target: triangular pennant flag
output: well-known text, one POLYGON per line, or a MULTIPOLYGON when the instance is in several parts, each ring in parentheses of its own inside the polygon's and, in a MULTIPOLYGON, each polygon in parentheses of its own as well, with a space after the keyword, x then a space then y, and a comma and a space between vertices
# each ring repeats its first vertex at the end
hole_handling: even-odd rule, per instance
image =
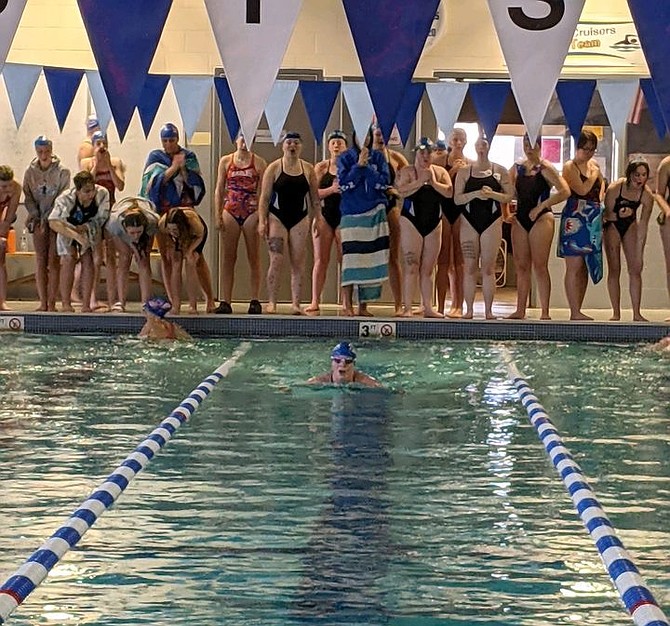
POLYGON ((204 0, 234 102, 247 143, 251 144, 274 84, 302 5, 302 0, 220 0, 204 0))
POLYGON ((546 111, 552 96, 583 8, 585 0, 572 0, 568 2, 549 2, 551 8, 548 13, 544 9, 537 11, 542 17, 529 17, 519 5, 519 0, 488 0, 489 8, 507 66, 517 105, 528 134, 532 141, 539 136, 546 111), (537 54, 529 54, 529 50, 542 51, 537 54))
POLYGON ((346 15, 379 125, 385 138, 389 138, 406 90, 411 81, 439 6, 439 0, 423 0, 419 2, 409 2, 405 0, 343 0, 346 15))
POLYGON ((299 86, 303 101, 310 123, 314 135, 318 143, 322 143, 322 138, 334 106, 335 102, 340 91, 340 83, 332 81, 300 81, 299 86))
POLYGON ((279 142, 282 130, 298 88, 298 80, 277 80, 274 85, 265 108, 265 113, 272 139, 276 146, 279 142))
POLYGON ((0 70, 4 64, 11 46, 27 1, 28 0, 13 0, 9 3, 8 0, 4 0, 0 2, 0 70))
POLYGON ((598 80, 597 86, 603 105, 616 139, 620 142, 625 138, 627 123, 638 93, 639 85, 638 79, 629 79, 612 81, 598 80))
POLYGON ((405 92, 400 109, 396 118, 396 125, 403 145, 406 144, 413 125, 415 121, 417 111, 425 90, 425 83, 419 82, 409 84, 405 92))
POLYGON ((212 77, 190 76, 177 76, 173 75, 171 80, 182 120, 184 128, 184 133, 187 138, 191 137, 195 131, 210 93, 211 93, 212 81, 212 77))
POLYGON ((628 0, 628 5, 634 22, 650 73, 654 88, 667 128, 670 128, 670 74, 667 69, 668 60, 670 56, 670 37, 668 37, 668 26, 670 22, 670 3, 653 0, 628 0))
POLYGON ((558 82, 555 89, 564 114, 569 131, 576 144, 587 116, 588 112, 596 85, 596 80, 567 80, 558 82))
POLYGON ((6 63, 2 72, 13 115, 18 129, 22 121, 40 75, 42 71, 42 66, 14 64, 6 63))
POLYGON ((471 83, 469 87, 469 92, 478 115, 480 123, 489 142, 493 139, 509 94, 511 90, 510 83, 506 82, 482 82, 478 83, 471 83))
POLYGON ((62 131, 66 120, 83 77, 85 71, 81 70, 49 67, 43 67, 44 74, 60 130, 62 131))
POLYGON ((91 46, 110 105, 120 139, 124 138, 140 96, 173 0, 153 0, 149 2, 134 0, 77 0, 91 46))
POLYGON ((93 102, 95 114, 99 122, 100 128, 106 132, 112 117, 111 109, 98 71, 88 70, 85 73, 87 80, 89 90, 93 102))
POLYGON ((367 86, 364 82, 342 82, 342 92, 353 124, 354 130, 361 144, 362 144, 374 117, 374 112, 367 86))
POLYGON ((645 100, 656 131, 659 138, 663 139, 667 133, 667 126, 664 119, 652 80, 648 78, 644 79, 640 79, 640 86, 644 95, 645 100))
POLYGON ((214 77, 215 88, 219 99, 230 138, 234 142, 240 130, 240 122, 235 107, 227 80, 222 77, 214 77))
POLYGON ((148 74, 144 86, 137 104, 137 109, 139 114, 145 137, 148 137, 154 122, 156 115, 164 96, 168 84, 170 80, 170 75, 148 74))
POLYGON ((457 120, 463 105, 464 100, 468 90, 469 83, 459 82, 440 82, 436 83, 426 83, 426 90, 439 128, 447 135, 451 132, 457 120))

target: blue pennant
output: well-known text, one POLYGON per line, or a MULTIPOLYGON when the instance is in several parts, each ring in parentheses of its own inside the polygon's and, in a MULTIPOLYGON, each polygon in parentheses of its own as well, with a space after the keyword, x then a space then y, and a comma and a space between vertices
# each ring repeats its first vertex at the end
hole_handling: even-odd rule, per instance
POLYGON ((231 91, 226 78, 222 77, 214 77, 214 84, 222 109, 224 117, 231 141, 235 141, 240 129, 240 122, 232 97, 231 91))
POLYGON ((334 106, 335 102, 340 91, 340 83, 332 81, 308 81, 300 80, 299 87, 312 130, 317 141, 320 144, 334 106))
POLYGON ((62 131, 76 95, 84 75, 84 70, 71 69, 48 67, 44 67, 43 70, 60 130, 62 131))
POLYGON ((145 137, 148 137, 150 132, 170 79, 170 75, 154 75, 148 74, 144 86, 137 103, 137 107, 145 137))
POLYGON ((667 66, 670 55, 670 38, 668 34, 668 24, 670 24, 670 3, 656 0, 628 0, 629 7, 649 69, 654 88, 665 122, 666 128, 670 126, 670 77, 667 66))
POLYGON ((652 80, 648 78, 644 79, 640 79, 640 86, 644 95, 645 100, 656 131, 659 138, 663 139, 667 133, 667 126, 664 119, 652 80))
POLYGON ((415 121, 417 111, 425 90, 425 83, 418 82, 416 83, 411 83, 405 93, 402 103, 396 119, 396 123, 402 144, 406 144, 413 125, 415 121))
POLYGON ((78 4, 105 90, 108 98, 120 139, 124 138, 145 84, 146 78, 173 0, 154 0, 150 2, 134 0, 78 0, 78 4))
POLYGON ((568 128, 576 144, 587 116, 588 112, 596 85, 596 80, 567 80, 565 81, 558 81, 556 88, 556 92, 564 114, 568 128))
POLYGON ((401 106, 402 100, 411 81, 439 5, 439 0, 423 0, 416 2, 400 0, 343 0, 346 15, 379 125, 385 138, 389 137, 401 106))
POLYGON ((508 96, 511 91, 511 86, 509 82, 481 82, 479 83, 471 83, 468 91, 478 115, 480 123, 489 142, 491 142, 501 119, 502 115, 508 96))

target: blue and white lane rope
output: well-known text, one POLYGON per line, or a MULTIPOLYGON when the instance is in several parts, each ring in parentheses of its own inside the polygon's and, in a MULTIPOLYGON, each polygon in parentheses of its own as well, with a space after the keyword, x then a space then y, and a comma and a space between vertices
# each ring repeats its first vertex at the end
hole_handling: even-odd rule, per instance
POLYGON ((616 535, 615 530, 588 483, 581 469, 565 446, 558 432, 530 387, 518 370, 508 350, 502 346, 502 354, 508 369, 509 378, 516 388, 522 403, 530 419, 554 466, 560 475, 578 513, 594 542, 602 560, 626 608, 637 626, 669 626, 667 618, 657 603, 620 539, 616 535))
POLYGON ((105 511, 112 505, 133 479, 167 443, 182 424, 188 420, 220 380, 228 375, 229 371, 252 346, 246 342, 239 345, 230 358, 198 385, 182 403, 152 431, 149 435, 80 506, 63 525, 37 550, 25 562, 0 588, 0 624, 4 624, 10 615, 43 580, 68 550, 76 545, 88 530, 105 511))

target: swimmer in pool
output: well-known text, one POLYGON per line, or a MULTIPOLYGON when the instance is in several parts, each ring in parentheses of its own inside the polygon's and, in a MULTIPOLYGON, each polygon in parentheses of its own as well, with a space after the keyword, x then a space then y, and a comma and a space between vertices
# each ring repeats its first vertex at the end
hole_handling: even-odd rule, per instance
POLYGON ((340 342, 335 346, 331 352, 331 367, 330 371, 321 375, 311 378, 306 382, 309 384, 329 384, 344 385, 353 383, 368 387, 376 388, 383 387, 377 380, 355 368, 356 353, 349 342, 340 342))
POLYGON ((139 337, 153 340, 191 340, 192 338, 181 326, 169 320, 164 319, 166 314, 170 311, 172 307, 169 301, 161 297, 157 297, 151 299, 144 303, 143 308, 145 314, 146 322, 139 334, 139 337))
POLYGON ((650 349, 660 352, 665 352, 670 354, 670 334, 660 340, 656 343, 650 346, 650 349))

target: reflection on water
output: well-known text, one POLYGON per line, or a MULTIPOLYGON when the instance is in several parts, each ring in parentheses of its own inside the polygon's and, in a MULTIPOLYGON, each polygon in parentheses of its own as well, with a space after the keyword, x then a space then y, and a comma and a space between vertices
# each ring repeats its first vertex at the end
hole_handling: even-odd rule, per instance
POLYGON ((387 393, 372 391, 362 391, 354 394, 342 393, 334 395, 332 403, 332 467, 329 478, 330 493, 317 519, 304 556, 304 578, 301 582, 295 617, 300 623, 329 624, 388 624, 382 581, 387 572, 390 548, 386 475, 389 462, 389 422, 387 393))
MULTIPOLYGON (((552 626, 568 623, 615 626, 630 624, 595 550, 523 410, 506 383, 498 352, 487 344, 371 343, 358 346, 362 368, 389 384, 395 393, 310 388, 298 384, 323 368, 330 342, 257 342, 188 423, 10 620, 18 626, 56 624, 212 626, 229 625, 351 624, 552 626)), ((0 576, 11 574, 190 390, 231 354, 238 341, 206 341, 176 346, 147 345, 131 338, 0 337, 0 547, 0 576)), ((571 449, 662 607, 670 606, 670 454, 670 410, 667 359, 631 347, 571 346, 521 344, 512 347, 516 360, 571 449)))

